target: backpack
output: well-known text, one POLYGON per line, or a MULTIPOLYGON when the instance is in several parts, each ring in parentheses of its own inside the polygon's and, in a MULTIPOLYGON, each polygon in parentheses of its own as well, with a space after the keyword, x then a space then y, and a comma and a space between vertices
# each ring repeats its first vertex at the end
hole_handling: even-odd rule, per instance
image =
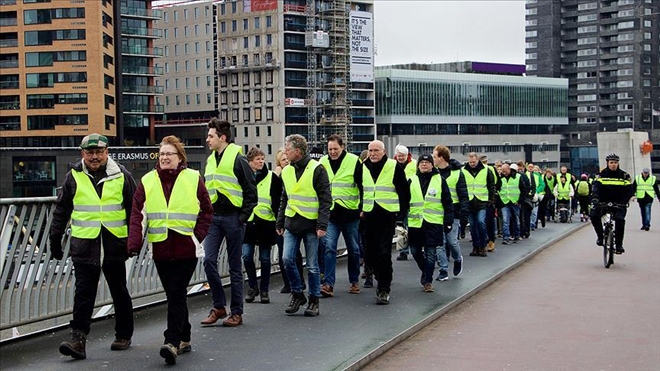
POLYGON ((585 196, 589 195, 589 185, 587 181, 580 181, 578 184, 577 188, 577 192, 579 196, 585 196))

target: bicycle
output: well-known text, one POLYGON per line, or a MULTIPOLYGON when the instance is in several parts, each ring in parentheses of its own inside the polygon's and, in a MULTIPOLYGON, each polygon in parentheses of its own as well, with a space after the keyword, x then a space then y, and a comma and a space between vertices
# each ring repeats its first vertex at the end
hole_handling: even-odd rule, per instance
POLYGON ((606 203, 600 203, 595 207, 601 208, 606 210, 601 217, 601 221, 603 224, 603 261, 605 268, 609 268, 614 262, 615 249, 614 242, 614 218, 613 214, 616 209, 627 209, 627 205, 617 204, 610 202, 606 203))

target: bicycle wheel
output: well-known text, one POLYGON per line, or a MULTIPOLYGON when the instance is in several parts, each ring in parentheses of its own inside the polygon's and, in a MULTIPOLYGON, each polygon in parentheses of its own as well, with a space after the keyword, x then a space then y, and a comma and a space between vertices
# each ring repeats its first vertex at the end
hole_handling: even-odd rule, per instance
POLYGON ((613 264, 614 260, 614 252, 615 248, 614 247, 613 228, 610 226, 608 226, 605 233, 606 237, 604 243, 604 264, 605 268, 609 268, 613 264))

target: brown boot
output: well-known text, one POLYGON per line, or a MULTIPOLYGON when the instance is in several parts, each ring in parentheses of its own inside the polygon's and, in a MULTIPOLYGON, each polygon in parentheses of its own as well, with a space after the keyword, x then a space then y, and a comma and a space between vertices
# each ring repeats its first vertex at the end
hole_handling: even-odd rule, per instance
POLYGON ((60 353, 67 356, 70 356, 75 359, 86 359, 86 334, 79 330, 73 330, 71 334, 71 341, 67 342, 62 342, 59 347, 60 353))
POLYGON ((486 251, 486 247, 480 247, 478 251, 478 255, 476 256, 482 257, 486 257, 488 256, 486 251))
POLYGON ((473 256, 479 256, 479 249, 477 247, 473 247, 473 249, 471 253, 468 255, 473 256))
POLYGON ((223 307, 221 308, 212 308, 207 318, 200 323, 203 325, 210 325, 214 324, 220 319, 227 317, 227 313, 225 308, 223 307))

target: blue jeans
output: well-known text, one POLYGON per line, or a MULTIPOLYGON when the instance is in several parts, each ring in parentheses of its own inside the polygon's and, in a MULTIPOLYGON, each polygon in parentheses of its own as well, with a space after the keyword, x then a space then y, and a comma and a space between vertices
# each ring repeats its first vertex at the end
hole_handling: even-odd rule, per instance
POLYGON ((488 239, 487 235, 486 218, 486 209, 485 208, 477 210, 470 209, 469 215, 470 231, 473 247, 478 248, 485 248, 488 239))
POLYGON ((230 306, 232 314, 243 314, 243 273, 241 257, 241 247, 245 229, 245 225, 240 222, 237 214, 235 215, 214 215, 212 222, 207 235, 203 242, 205 253, 204 264, 204 268, 211 291, 212 295, 214 308, 223 308, 226 304, 226 299, 218 269, 218 259, 222 241, 226 239, 227 261, 228 261, 231 286, 231 301, 230 306))
POLYGON ((447 233, 444 233, 444 245, 437 248, 437 261, 439 266, 439 270, 444 271, 448 271, 448 256, 445 249, 448 249, 454 261, 461 261, 462 259, 460 245, 458 239, 458 235, 460 227, 460 219, 455 217, 451 232, 447 233))
POLYGON ((348 253, 348 273, 350 283, 358 283, 360 270, 360 252, 358 239, 359 219, 353 221, 344 223, 337 223, 330 221, 327 228, 327 233, 322 239, 325 246, 324 261, 324 279, 322 283, 334 287, 336 279, 337 247, 340 233, 343 234, 348 253))
POLYGON ((531 230, 535 230, 537 225, 538 217, 538 213, 539 205, 540 204, 536 203, 532 210, 531 215, 530 222, 530 226, 531 230))
POLYGON ((320 275, 318 261, 318 250, 319 240, 315 231, 301 234, 292 234, 289 230, 285 230, 284 237, 284 250, 283 257, 285 269, 290 285, 292 293, 302 293, 303 289, 300 274, 296 265, 296 255, 300 248, 301 241, 304 242, 305 250, 305 256, 308 270, 309 296, 319 298, 320 296, 320 275))
POLYGON ((520 227, 520 221, 519 217, 520 213, 520 206, 509 203, 502 207, 503 235, 503 240, 506 240, 512 237, 516 238, 519 237, 521 232, 520 227))
POLYGON ((422 273, 421 283, 424 284, 431 283, 433 280, 433 273, 435 268, 437 251, 437 246, 429 246, 421 247, 423 246, 410 245, 410 250, 413 257, 418 266, 422 273))
POLYGON ((640 210, 642 219, 642 226, 648 228, 650 228, 652 202, 647 202, 649 203, 639 203, 640 210))
MULTIPOLYGON (((248 283, 250 288, 257 288, 256 266, 254 260, 255 245, 246 243, 242 245, 242 258, 246 273, 248 277, 248 283)), ((260 291, 268 291, 269 287, 271 267, 271 246, 267 245, 259 245, 259 260, 261 264, 261 278, 260 291)))

